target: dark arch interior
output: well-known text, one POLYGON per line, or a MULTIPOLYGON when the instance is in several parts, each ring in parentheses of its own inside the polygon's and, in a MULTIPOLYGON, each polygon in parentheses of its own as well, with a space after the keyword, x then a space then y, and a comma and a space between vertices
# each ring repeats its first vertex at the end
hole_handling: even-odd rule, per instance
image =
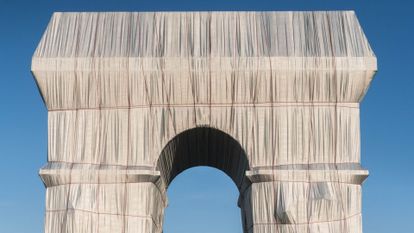
POLYGON ((247 180, 245 178, 245 173, 249 168, 249 164, 246 153, 239 143, 231 136, 217 129, 206 127, 197 127, 185 131, 175 136, 165 147, 161 153, 157 163, 157 168, 161 174, 161 178, 166 188, 177 175, 189 168, 197 166, 208 166, 216 168, 227 174, 234 182, 240 191, 247 180))

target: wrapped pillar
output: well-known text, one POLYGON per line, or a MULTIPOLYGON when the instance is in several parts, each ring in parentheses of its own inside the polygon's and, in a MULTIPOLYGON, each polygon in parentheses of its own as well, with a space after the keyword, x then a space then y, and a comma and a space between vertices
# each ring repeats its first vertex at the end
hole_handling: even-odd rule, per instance
POLYGON ((68 169, 54 163, 50 163, 40 171, 41 176, 47 187, 46 200, 45 232, 138 232, 149 232, 158 233, 162 232, 163 215, 167 202, 165 193, 161 192, 158 183, 160 177, 158 172, 133 168, 118 168, 103 166, 79 166, 68 169))

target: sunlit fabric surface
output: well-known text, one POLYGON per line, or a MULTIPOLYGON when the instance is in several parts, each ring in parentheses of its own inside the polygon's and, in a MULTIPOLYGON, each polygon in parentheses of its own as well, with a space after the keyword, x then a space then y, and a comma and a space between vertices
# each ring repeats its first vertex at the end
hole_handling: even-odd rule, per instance
POLYGON ((227 12, 55 13, 52 18, 33 56, 32 71, 48 110, 48 163, 39 172, 47 188, 45 233, 162 233, 164 210, 168 203, 166 191, 172 179, 187 168, 202 165, 216 167, 230 176, 240 190, 239 203, 244 233, 362 233, 361 204, 361 184, 369 173, 360 166, 360 143, 359 106, 376 71, 376 59, 353 11, 332 12, 227 12))

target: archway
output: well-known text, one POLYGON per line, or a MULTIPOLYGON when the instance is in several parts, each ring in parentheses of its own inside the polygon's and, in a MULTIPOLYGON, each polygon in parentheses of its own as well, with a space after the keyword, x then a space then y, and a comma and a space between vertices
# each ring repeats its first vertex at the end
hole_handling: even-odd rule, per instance
MULTIPOLYGON (((239 142, 229 135, 222 131, 211 127, 196 127, 182 132, 169 141, 162 151, 157 162, 157 168, 160 172, 160 180, 159 184, 164 193, 175 177, 184 171, 190 168, 200 166, 206 166, 215 168, 220 170, 230 177, 239 190, 241 196, 244 190, 249 186, 250 182, 246 177, 246 171, 249 170, 249 163, 247 155, 245 151, 242 147, 239 142)), ((246 216, 244 208, 239 200, 239 206, 241 209, 241 213, 243 229, 246 228, 245 220, 246 216)))
POLYGON ((175 177, 186 169, 197 166, 208 166, 216 168, 227 174, 234 182, 240 191, 248 182, 244 175, 249 168, 249 162, 245 151, 237 141, 229 135, 220 130, 209 127, 197 127, 185 131, 175 136, 164 148, 157 162, 157 168, 160 172, 163 185, 168 189, 168 186, 175 177))

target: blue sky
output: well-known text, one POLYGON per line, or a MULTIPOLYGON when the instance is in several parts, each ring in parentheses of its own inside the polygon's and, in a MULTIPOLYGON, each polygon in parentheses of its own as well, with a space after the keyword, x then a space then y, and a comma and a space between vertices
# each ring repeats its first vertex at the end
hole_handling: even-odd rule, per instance
MULTIPOLYGON (((362 165, 370 170, 370 176, 363 186, 363 224, 365 233, 413 233, 414 210, 414 74, 413 70, 414 64, 414 4, 409 1, 339 0, 268 1, 264 0, 192 0, 131 1, 121 0, 107 1, 53 0, 0 0, 0 203, 0 233, 31 233, 43 231, 45 189, 38 176, 38 169, 46 163, 47 137, 47 113, 30 72, 31 57, 50 18, 53 11, 147 11, 212 10, 355 10, 360 22, 377 57, 379 70, 366 97, 361 105, 362 165)), ((164 233, 241 233, 239 209, 237 207, 237 189, 230 179, 220 171, 210 168, 193 168, 183 173, 174 180, 168 192, 170 203, 166 216, 164 233)))

